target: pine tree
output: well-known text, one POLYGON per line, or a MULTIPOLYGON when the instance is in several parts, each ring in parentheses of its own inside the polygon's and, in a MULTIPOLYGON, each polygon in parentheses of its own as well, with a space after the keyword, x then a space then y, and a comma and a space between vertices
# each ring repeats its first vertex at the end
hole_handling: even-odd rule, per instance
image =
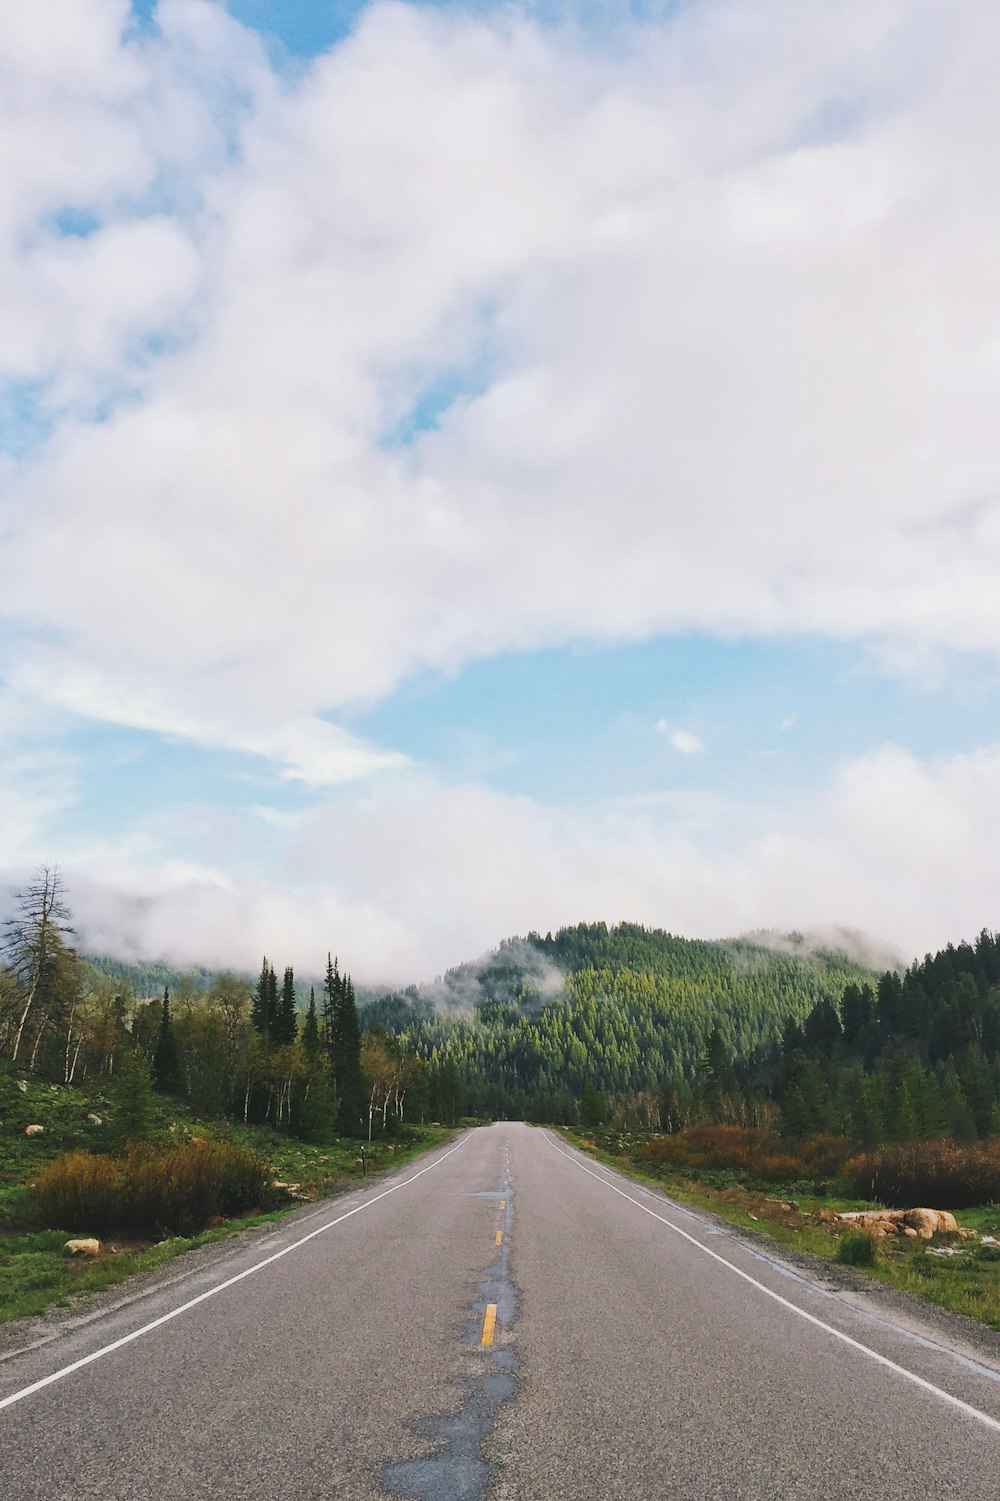
POLYGON ((160 1020, 152 1057, 152 1076, 156 1089, 164 1093, 175 1093, 179 1090, 181 1080, 180 1057, 169 1008, 169 987, 164 988, 160 1020))
POLYGON ((293 969, 289 966, 285 969, 281 995, 277 1000, 274 1017, 271 1028, 271 1040, 277 1045, 281 1046, 293 1044, 297 1034, 296 999, 293 969))
POLYGON ((315 1069, 319 1059, 322 1049, 315 997, 315 989, 311 986, 309 1005, 302 1031, 302 1043, 305 1054, 311 1069, 315 1069))
POLYGON ((277 1016, 277 985, 275 970, 264 956, 261 973, 253 997, 251 1012, 251 1018, 254 1028, 266 1039, 270 1039, 277 1016))
POLYGON ((336 1090, 336 1062, 335 1058, 336 1046, 337 1015, 341 996, 342 983, 336 958, 332 958, 329 952, 323 988, 322 1017, 322 1042, 327 1054, 332 1087, 336 1090))
POLYGON ((114 1114, 111 1133, 113 1141, 119 1146, 146 1140, 153 1132, 157 1116, 157 1108, 151 1084, 149 1067, 141 1053, 134 1051, 125 1054, 113 1092, 114 1114))
POLYGON ((580 1118, 583 1125, 593 1127, 603 1125, 607 1117, 607 1104, 603 1096, 591 1080, 587 1080, 584 1086, 580 1104, 580 1118))
POLYGON ((353 986, 349 976, 341 982, 340 995, 335 1021, 334 1050, 338 1104, 338 1123, 342 1134, 353 1135, 361 1133, 364 1107, 364 1088, 360 1064, 361 1045, 359 1024, 353 986))

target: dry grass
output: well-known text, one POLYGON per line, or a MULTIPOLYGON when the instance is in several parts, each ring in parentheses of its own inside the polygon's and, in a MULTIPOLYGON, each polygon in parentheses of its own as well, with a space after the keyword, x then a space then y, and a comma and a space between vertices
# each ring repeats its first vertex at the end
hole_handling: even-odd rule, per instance
POLYGON ((29 1211, 37 1223, 50 1227, 98 1234, 123 1230, 190 1235, 204 1228, 212 1219, 224 1219, 269 1205, 271 1173, 267 1165, 242 1146, 218 1141, 198 1141, 173 1148, 135 1147, 119 1159, 75 1151, 50 1163, 37 1178, 29 1198, 29 1211))
POLYGON ((958 1209, 1000 1201, 1000 1139, 984 1142, 959 1144, 946 1140, 918 1142, 888 1146, 852 1158, 844 1165, 843 1174, 853 1193, 893 1206, 932 1205, 939 1208, 958 1209))

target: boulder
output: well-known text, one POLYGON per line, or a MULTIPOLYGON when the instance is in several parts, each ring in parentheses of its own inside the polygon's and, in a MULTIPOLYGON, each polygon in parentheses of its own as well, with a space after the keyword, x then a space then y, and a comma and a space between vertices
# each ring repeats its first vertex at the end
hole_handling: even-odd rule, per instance
POLYGON ((99 1239, 94 1238, 81 1238, 68 1240, 64 1249, 72 1255, 97 1256, 100 1252, 101 1247, 99 1239))
POLYGON ((835 1216, 836 1222, 846 1227, 858 1229, 877 1236, 893 1234, 903 1234, 911 1238, 918 1237, 929 1241, 936 1232, 949 1233, 965 1238, 969 1233, 960 1229, 951 1212, 921 1207, 910 1209, 845 1212, 835 1216))
POLYGON ((102 1119, 97 1113, 88 1113, 87 1118, 88 1122, 96 1126, 100 1126, 104 1123, 102 1119))
POLYGON ((925 1208, 915 1208, 902 1212, 899 1216, 899 1225, 911 1227, 921 1239, 930 1239, 939 1227, 938 1222, 938 1212, 925 1208))
POLYGON ((43 1133, 45 1129, 41 1124, 29 1124, 25 1129, 25 1135, 28 1137, 33 1137, 43 1133))

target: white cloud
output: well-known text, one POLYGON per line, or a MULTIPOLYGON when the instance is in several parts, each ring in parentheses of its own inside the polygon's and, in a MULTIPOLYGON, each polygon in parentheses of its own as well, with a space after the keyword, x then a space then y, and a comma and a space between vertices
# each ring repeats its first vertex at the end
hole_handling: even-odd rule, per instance
POLYGON ((336 948, 360 981, 376 984, 426 978, 512 934, 598 918, 639 921, 693 936, 716 937, 762 928, 826 931, 832 922, 877 935, 909 958, 995 925, 1000 856, 994 834, 1000 820, 1000 747, 931 764, 889 745, 842 768, 815 806, 742 805, 703 794, 557 810, 473 784, 449 787, 412 772, 383 777, 363 799, 344 792, 291 818, 257 816, 252 830, 192 809, 182 841, 192 853, 183 861, 160 854, 177 827, 150 829, 140 864, 132 850, 87 850, 82 859, 62 858, 85 940, 99 948, 193 963, 253 967, 263 949, 307 970, 320 966, 327 948, 336 948), (252 853, 271 875, 245 874, 252 853))
POLYGON ((673 729, 667 719, 660 719, 655 726, 657 731, 667 742, 677 752, 686 756, 704 753, 705 746, 702 740, 693 733, 682 728, 673 729))
POLYGON ((337 785, 405 765, 407 758, 397 752, 380 750, 342 728, 310 715, 279 719, 270 726, 226 703, 210 705, 203 700, 187 712, 175 701, 172 705, 163 692, 134 676, 102 674, 55 652, 27 652, 8 674, 21 702, 39 702, 67 711, 70 715, 150 731, 171 739, 192 742, 210 750, 230 750, 261 757, 276 763, 282 776, 314 788, 337 785))
POLYGON ((999 23, 994 7, 845 0, 821 11, 783 0, 692 6, 662 22, 625 31, 628 44, 605 56, 505 11, 490 20, 376 4, 351 38, 295 81, 274 79, 255 40, 211 4, 162 0, 160 39, 120 37, 128 8, 114 0, 64 0, 61 23, 4 21, 25 112, 8 118, 7 284, 18 303, 11 369, 72 395, 76 415, 13 479, 4 555, 6 614, 44 629, 69 664, 150 692, 212 740, 220 708, 260 727, 382 694, 420 665, 453 666, 481 653, 576 639, 614 640, 679 629, 815 632, 1000 653, 997 409, 998 192, 989 145, 1000 125, 991 61, 999 23), (403 449, 381 441, 440 370, 469 370, 470 394, 403 449), (82 242, 56 241, 43 225, 63 203, 93 211, 106 226, 82 242), (181 353, 128 363, 148 335, 183 337, 181 353), (85 418, 114 382, 135 398, 96 424, 85 418))
MULTIPOLYGON (((959 649, 1000 657, 1000 461, 994 434, 1000 397, 1000 198, 992 144, 1000 127, 995 71, 1000 12, 986 2, 729 0, 672 8, 663 22, 626 27, 607 54, 504 8, 490 19, 378 3, 346 42, 297 77, 277 78, 253 35, 205 0, 160 0, 158 36, 131 34, 126 0, 54 0, 0 11, 0 374, 35 411, 4 465, 0 614, 26 638, 10 680, 21 713, 82 716, 263 756, 312 789, 379 776, 283 828, 253 819, 274 844, 275 878, 242 884, 220 853, 149 873, 158 838, 78 864, 79 901, 99 932, 128 932, 143 949, 220 960, 350 936, 367 974, 429 972, 508 931, 601 913, 703 932, 845 920, 919 947, 963 932, 996 882, 997 758, 991 750, 932 767, 890 750, 848 767, 819 810, 759 809, 708 835, 648 806, 561 813, 476 786, 438 787, 322 717, 389 692, 413 671, 546 644, 637 640, 659 632, 811 633, 875 641, 887 664, 938 660, 959 649), (448 386, 461 393, 432 429, 400 442, 415 407, 448 386), (88 233, 64 238, 55 221, 69 211, 88 233), (31 422, 53 425, 47 442, 30 448, 31 422)), ((27 859, 73 796, 72 771, 0 767, 4 866, 27 859)), ((702 748, 690 730, 664 731, 682 755, 702 748)), ((247 834, 219 826, 220 841, 235 852, 247 834)))

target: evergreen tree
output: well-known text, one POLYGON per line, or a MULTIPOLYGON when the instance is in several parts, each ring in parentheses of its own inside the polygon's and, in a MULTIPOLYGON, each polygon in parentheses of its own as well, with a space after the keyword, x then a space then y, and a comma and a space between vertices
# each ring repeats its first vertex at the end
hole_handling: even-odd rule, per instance
POLYGON ((171 1018, 169 1000, 169 987, 165 987, 161 1007, 161 1015, 152 1057, 152 1076, 156 1089, 163 1093, 177 1093, 181 1083, 180 1056, 171 1018))
POLYGON ((271 1029, 271 1039, 276 1045, 283 1046, 292 1044, 295 1040, 297 1033, 296 999, 293 969, 289 966, 285 969, 282 990, 276 1004, 274 1018, 271 1029))
POLYGON ((120 1147, 129 1143, 146 1141, 153 1132, 157 1111, 148 1065, 144 1057, 136 1051, 129 1051, 125 1056, 119 1071, 117 1083, 113 1091, 114 1114, 111 1122, 113 1142, 120 1147))
POLYGON ((593 1127, 603 1125, 607 1118, 607 1104, 604 1097, 591 1080, 587 1080, 583 1089, 580 1105, 580 1118, 583 1125, 593 1127))
POLYGON ((703 1078, 703 1096, 706 1108, 713 1120, 721 1119, 723 1111, 723 1100, 732 1099, 739 1093, 738 1084, 726 1044, 719 1028, 715 1027, 709 1035, 702 1062, 703 1078))
POLYGON ((361 1045, 360 1029, 353 986, 349 977, 345 977, 340 986, 340 994, 334 1024, 334 1056, 339 1128, 344 1135, 363 1134, 364 1086, 360 1065, 361 1045))
POLYGON ((309 1005, 302 1031, 302 1045, 311 1070, 315 1070, 322 1051, 322 1047, 315 998, 315 989, 311 986, 309 1005))
POLYGON ((337 1083, 335 1054, 336 1050, 337 1018, 341 998, 342 984, 337 959, 332 957, 328 951, 328 959, 323 987, 322 1016, 322 1042, 326 1050, 332 1086, 335 1092, 337 1083))
POLYGON ((265 955, 260 976, 254 993, 251 1011, 252 1024, 259 1034, 267 1040, 271 1038, 274 1026, 277 1020, 278 1002, 276 974, 265 955))

